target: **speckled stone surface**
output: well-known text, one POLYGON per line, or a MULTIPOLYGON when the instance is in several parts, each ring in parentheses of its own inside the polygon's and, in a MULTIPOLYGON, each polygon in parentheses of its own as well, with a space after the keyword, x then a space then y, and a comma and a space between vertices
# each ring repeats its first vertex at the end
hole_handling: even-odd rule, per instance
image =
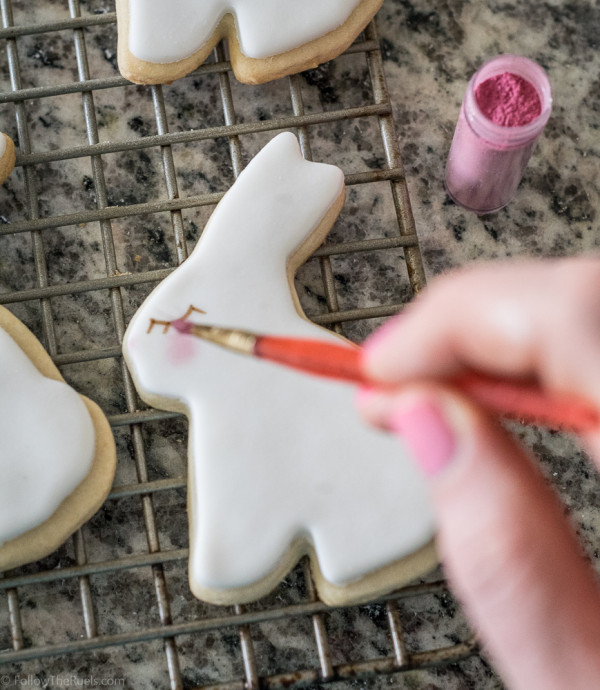
MULTIPOLYGON (((594 1, 493 2, 385 0, 377 20, 400 145, 427 278, 473 261, 518 256, 564 256, 594 250, 600 243, 597 215, 600 142, 600 11, 594 1), (443 191, 443 169, 467 79, 485 59, 504 52, 525 54, 546 68, 553 88, 554 110, 513 202, 498 214, 478 217, 454 205, 443 191)), ((121 359, 113 355, 125 324, 155 283, 135 283, 135 274, 174 267, 193 248, 214 205, 199 206, 172 215, 165 212, 46 228, 37 235, 11 232, 10 225, 28 219, 95 210, 98 203, 124 206, 168 198, 161 151, 158 147, 102 155, 104 187, 88 156, 35 164, 28 175, 20 165, 0 190, 0 299, 38 335, 59 362, 64 376, 81 392, 95 399, 113 419, 119 458, 116 487, 147 481, 165 482, 170 486, 147 497, 116 494, 84 528, 81 541, 71 540, 53 555, 5 577, 52 572, 82 563, 131 562, 158 548, 174 554, 187 547, 185 475, 187 424, 181 419, 146 422, 138 433, 117 422, 135 403, 124 388, 121 359), (132 274, 131 284, 116 294, 108 289, 77 292, 74 285, 109 275, 132 274), (56 294, 42 305, 31 291, 40 286, 36 265, 56 294), (74 354, 102 349, 106 357, 76 362, 74 354), (176 240, 173 225, 180 224, 184 242, 176 240)), ((184 687, 244 680, 244 662, 238 629, 217 624, 233 611, 196 602, 188 590, 185 557, 172 557, 160 571, 148 565, 93 573, 89 578, 55 578, 42 584, 26 582, 10 593, 0 589, 0 680, 5 687, 68 685, 65 679, 123 679, 122 688, 169 688, 169 659, 176 659, 184 687), (2 654, 21 645, 28 649, 58 644, 56 655, 2 664, 2 654), (117 635, 128 643, 66 654, 70 645, 93 636, 117 635), (139 633, 171 622, 181 628, 172 641, 146 640, 139 633), (215 625, 201 632, 184 627, 211 618, 215 625)), ((545 472, 562 494, 592 560, 598 561, 600 485, 579 448, 562 436, 519 427, 516 432, 540 459, 545 472)), ((22 107, 0 102, 0 126, 25 150, 38 153, 89 144, 83 97, 78 93, 26 100, 22 107), (17 122, 27 122, 30 141, 19 141, 17 122)), ((412 294, 402 250, 333 256, 331 276, 341 310, 408 302, 412 294)), ((319 668, 319 656, 309 615, 253 623, 249 628, 259 676, 319 668)), ((383 603, 327 612, 323 617, 333 665, 373 660, 394 653, 383 603)), ((309 129, 313 159, 336 163, 348 174, 385 168, 385 152, 376 118, 365 117, 316 125, 309 129)), ((469 637, 468 625, 451 594, 444 591, 400 599, 397 605, 409 652, 446 647, 469 637)), ((307 114, 371 104, 373 97, 364 54, 348 55, 298 77, 307 114)), ((94 91, 93 106, 99 142, 139 139, 159 133, 152 88, 128 85, 94 91)), ((372 679, 351 679, 331 684, 337 689, 394 687, 409 690, 490 690, 503 687, 483 658, 476 655, 458 663, 372 679)), ((72 29, 16 38, 22 88, 67 84, 78 79, 77 53, 72 29)), ((228 139, 218 138, 172 146, 178 194, 182 197, 224 192, 235 180, 228 139)), ((165 118, 171 133, 225 124, 220 74, 205 71, 163 88, 165 118)), ((350 186, 346 204, 328 242, 392 237, 398 229, 388 182, 350 186)), ((261 121, 294 114, 287 80, 251 88, 230 80, 237 122, 261 121)), ((83 16, 113 12, 111 0, 4 1, 5 19, 11 7, 15 26, 65 20, 79 7, 83 16)), ((115 24, 88 27, 84 34, 91 79, 117 77, 115 24)), ((308 315, 324 314, 328 307, 318 260, 312 259, 300 270, 296 287, 308 315)), ((267 599, 247 607, 252 614, 306 601, 308 595, 301 565, 267 599)), ((269 132, 240 137, 242 159, 247 162, 273 134, 269 132)), ((358 342, 382 320, 344 323, 344 333, 358 342)), ((5 38, 0 41, 0 92, 12 90, 5 38)), ((440 579, 438 570, 426 580, 440 579)))

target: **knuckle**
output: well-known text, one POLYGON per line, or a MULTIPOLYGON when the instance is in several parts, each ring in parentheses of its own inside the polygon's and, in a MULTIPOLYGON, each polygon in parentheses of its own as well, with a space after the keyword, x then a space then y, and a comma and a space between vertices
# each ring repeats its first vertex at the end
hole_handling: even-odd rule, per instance
MULTIPOLYGON (((555 311, 560 318, 564 332, 570 334, 569 342, 579 340, 584 345, 596 347, 600 345, 600 260, 592 257, 565 260, 557 270, 556 279, 557 290, 556 295, 555 311)), ((567 343, 562 341, 556 346, 568 347, 567 343)))
POLYGON ((585 308, 596 306, 600 300, 600 259, 588 257, 566 260, 558 267, 557 276, 561 292, 568 300, 572 308, 580 305, 585 308))

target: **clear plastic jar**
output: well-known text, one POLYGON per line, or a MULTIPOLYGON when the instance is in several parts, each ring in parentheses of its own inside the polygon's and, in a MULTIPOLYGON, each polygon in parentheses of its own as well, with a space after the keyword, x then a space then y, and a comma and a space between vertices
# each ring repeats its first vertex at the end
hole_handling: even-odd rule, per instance
POLYGON ((538 64, 524 57, 507 54, 496 57, 485 63, 470 79, 462 105, 446 166, 445 183, 448 194, 458 204, 479 214, 495 212, 505 206, 513 197, 529 160, 535 141, 542 131, 550 115, 552 107, 551 88, 545 72, 538 64), (524 126, 505 126, 496 124, 481 112, 475 96, 477 87, 486 80, 506 72, 515 74, 526 80, 535 88, 540 100, 541 111, 538 117, 524 126))

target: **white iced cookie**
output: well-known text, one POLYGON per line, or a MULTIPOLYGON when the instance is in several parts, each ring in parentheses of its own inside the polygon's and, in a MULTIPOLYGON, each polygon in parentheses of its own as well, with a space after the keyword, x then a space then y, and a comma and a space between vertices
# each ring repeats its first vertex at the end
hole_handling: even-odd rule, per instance
POLYGON ((115 468, 116 454, 114 441, 107 420, 95 403, 80 395, 67 385, 40 343, 24 325, 4 308, 0 307, 0 572, 42 558, 57 548, 100 507, 111 487, 115 468))
POLYGON ((341 209, 344 193, 343 173, 334 166, 304 161, 294 134, 284 132, 275 138, 254 158, 216 208, 190 258, 152 292, 129 324, 124 341, 124 354, 142 398, 154 406, 184 412, 190 420, 189 453, 190 587, 197 597, 215 603, 240 603, 258 598, 276 586, 302 555, 309 553, 320 597, 330 604, 364 600, 392 589, 425 572, 436 560, 431 544, 433 523, 424 483, 397 439, 362 425, 355 410, 353 386, 309 376, 262 360, 237 355, 172 329, 150 328, 151 319, 172 320, 183 315, 191 304, 206 313, 192 312, 190 320, 266 333, 339 342, 339 337, 305 319, 292 284, 295 270, 321 242, 341 209))
POLYGON ((2 184, 10 174, 14 168, 16 157, 14 143, 8 135, 0 133, 0 184, 2 184))
POLYGON ((345 50, 373 17, 381 5, 381 0, 117 0, 118 38, 118 62, 121 73, 129 80, 139 83, 159 83, 170 82, 187 74, 204 62, 217 43, 223 38, 227 38, 233 71, 239 80, 246 83, 261 83, 310 68, 334 58, 345 50))

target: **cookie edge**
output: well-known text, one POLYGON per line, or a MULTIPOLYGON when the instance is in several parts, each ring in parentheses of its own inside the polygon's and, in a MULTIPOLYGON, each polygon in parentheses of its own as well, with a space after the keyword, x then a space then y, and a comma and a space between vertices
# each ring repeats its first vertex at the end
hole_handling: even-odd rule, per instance
POLYGON ((6 146, 4 153, 0 158, 0 185, 4 183, 13 170, 16 162, 16 154, 13 140, 7 135, 3 133, 0 133, 4 137, 6 142, 5 146, 6 146))
POLYGON ((116 0, 118 32, 117 57, 119 69, 123 77, 137 84, 153 84, 170 83, 185 76, 203 64, 220 40, 227 38, 232 69, 238 81, 251 85, 260 84, 316 67, 335 58, 345 51, 373 18, 382 5, 383 0, 362 0, 343 24, 324 35, 289 51, 265 58, 252 58, 242 54, 232 14, 225 15, 207 42, 192 55, 175 62, 160 64, 139 59, 130 52, 128 39, 129 31, 129 9, 128 0, 116 0))

